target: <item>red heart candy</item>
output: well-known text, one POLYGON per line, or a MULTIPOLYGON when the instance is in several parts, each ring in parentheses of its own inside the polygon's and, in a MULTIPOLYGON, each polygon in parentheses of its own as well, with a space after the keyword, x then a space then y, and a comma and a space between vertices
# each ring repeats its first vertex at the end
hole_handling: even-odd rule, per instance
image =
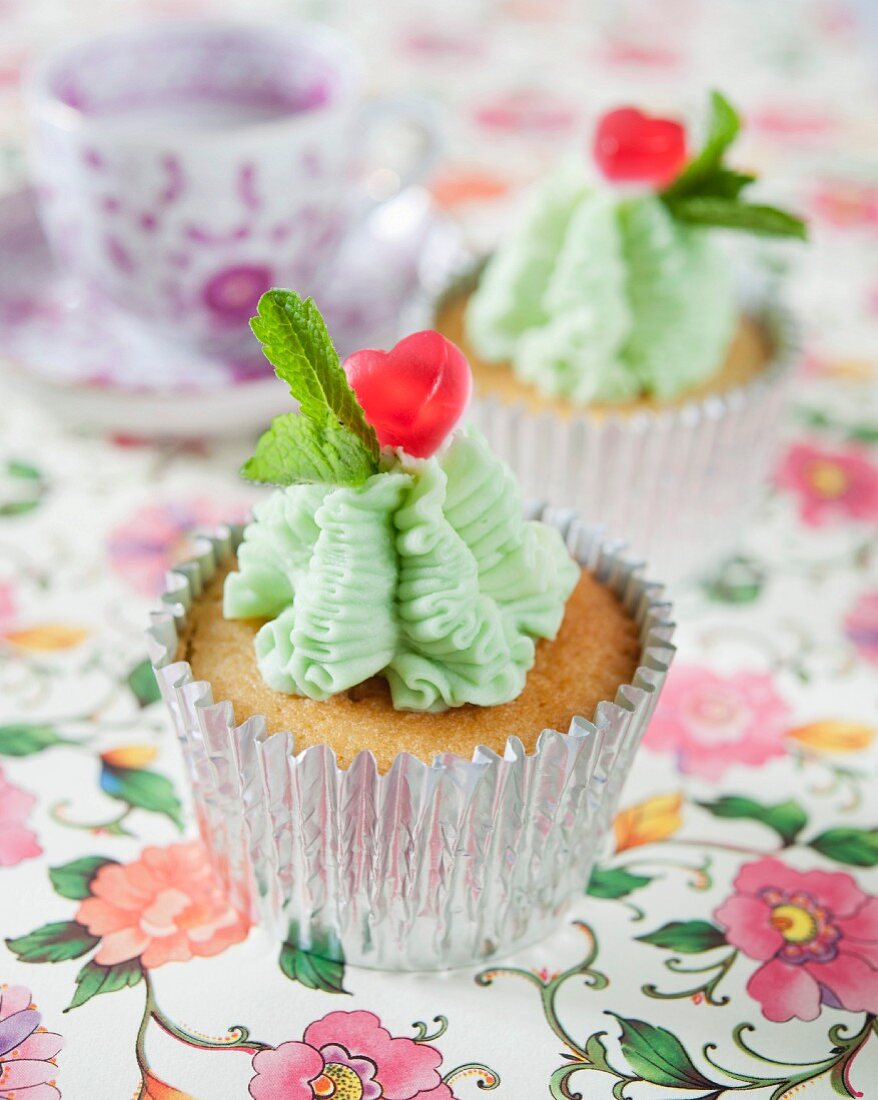
POLYGON ((435 331, 428 330, 409 335, 388 351, 365 349, 352 353, 344 362, 344 370, 369 423, 374 426, 381 447, 401 448, 412 457, 426 458, 434 453, 454 427, 466 407, 472 387, 472 377, 467 359, 454 344, 435 331))
POLYGON ((615 182, 643 182, 662 187, 670 183, 681 170, 687 158, 685 129, 674 120, 651 117, 634 108, 621 108, 609 112, 602 117, 596 129, 593 148, 594 158, 605 177, 615 182))

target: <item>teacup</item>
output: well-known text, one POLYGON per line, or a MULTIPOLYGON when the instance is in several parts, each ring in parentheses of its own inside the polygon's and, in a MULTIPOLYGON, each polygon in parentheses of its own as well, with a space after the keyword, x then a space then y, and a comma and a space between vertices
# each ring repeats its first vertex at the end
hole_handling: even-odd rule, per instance
POLYGON ((365 133, 389 112, 403 114, 423 131, 423 154, 405 182, 426 171, 435 143, 430 114, 416 101, 363 106, 360 63, 346 40, 328 28, 295 22, 276 25, 163 22, 94 38, 55 50, 38 65, 30 80, 31 165, 46 233, 63 268, 104 293, 120 308, 146 321, 156 333, 208 347, 225 347, 241 339, 260 293, 273 284, 310 292, 350 226, 365 133))

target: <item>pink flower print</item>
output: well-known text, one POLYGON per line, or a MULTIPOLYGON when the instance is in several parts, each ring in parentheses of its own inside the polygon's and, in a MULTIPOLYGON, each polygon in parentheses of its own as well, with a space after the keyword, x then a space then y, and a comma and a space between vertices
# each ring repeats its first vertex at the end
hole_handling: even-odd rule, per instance
POLYGON ((427 57, 446 58, 478 58, 484 54, 484 43, 475 35, 469 32, 466 27, 460 29, 440 26, 420 25, 404 32, 402 36, 402 45, 407 51, 427 57))
POLYGON ((313 1100, 324 1097, 354 1097, 363 1100, 453 1100, 452 1092, 437 1073, 443 1057, 435 1048, 408 1038, 394 1038, 373 1013, 363 1010, 350 1012, 336 1011, 309 1025, 301 1042, 288 1041, 273 1049, 261 1051, 253 1057, 253 1067, 256 1072, 248 1088, 254 1100, 313 1100))
POLYGON ((828 224, 841 229, 871 227, 878 225, 878 188, 874 184, 861 182, 857 180, 836 179, 823 181, 817 188, 813 196, 812 202, 815 215, 828 224))
POLYGON ((747 991, 760 1003, 765 1018, 782 1023, 794 1017, 807 1021, 817 1019, 822 1004, 855 1012, 878 1012, 878 898, 864 893, 848 873, 815 871, 799 872, 772 858, 765 858, 741 867, 734 884, 737 892, 720 905, 713 916, 726 931, 727 942, 762 963, 748 980, 747 991))
POLYGON ((17 604, 15 587, 12 582, 0 580, 0 626, 12 621, 16 614, 17 610, 17 604))
POLYGON ((57 1066, 54 1060, 63 1045, 62 1037, 45 1029, 41 1026, 41 1016, 32 1001, 30 991, 22 986, 0 986, 0 1100, 59 1100, 61 1094, 56 1085, 57 1066))
POLYGON ((35 833, 26 824, 29 815, 36 801, 36 796, 8 782, 0 769, 0 867, 14 866, 25 860, 39 856, 42 852, 35 833))
POLYGON ((152 596, 162 591, 167 570, 191 552, 191 532, 198 527, 211 527, 228 522, 232 523, 244 519, 249 509, 239 503, 227 505, 205 498, 195 498, 187 500, 145 505, 110 532, 107 549, 111 567, 137 591, 152 596))
POLYGON ((513 133, 555 134, 569 131, 576 125, 577 115, 573 106, 545 91, 537 90, 514 90, 484 104, 475 110, 475 120, 478 125, 487 130, 498 132, 513 133))
POLYGON ((631 41, 618 41, 609 44, 600 53, 602 60, 612 66, 638 66, 662 69, 671 69, 681 66, 683 56, 675 49, 651 43, 643 43, 631 41))
POLYGON ((777 691, 772 678, 766 674, 743 671, 723 676, 706 667, 683 664, 672 669, 646 736, 645 745, 652 750, 675 753, 679 771, 717 781, 732 764, 756 766, 784 753, 783 739, 790 710, 777 691))
POLYGON ((202 288, 202 299, 215 318, 225 324, 245 324, 255 313, 259 297, 272 286, 273 275, 271 267, 259 264, 238 264, 226 268, 213 275, 202 288))
POLYGON ((788 450, 777 473, 777 482, 779 486, 792 492, 798 499, 800 518, 810 526, 817 526, 848 519, 878 521, 878 469, 861 450, 851 448, 830 450, 807 444, 794 444, 788 450))
POLYGON ((872 663, 878 665, 878 591, 873 591, 862 595, 848 613, 844 621, 844 629, 848 638, 856 648, 863 659, 872 663))
POLYGON ((836 117, 818 107, 811 107, 806 104, 798 105, 774 104, 755 112, 748 119, 749 124, 769 135, 776 140, 786 140, 796 143, 807 140, 824 138, 838 130, 839 124, 836 117))
POLYGON ((163 847, 147 847, 138 860, 128 864, 109 863, 101 867, 90 884, 90 895, 80 903, 75 919, 101 940, 94 962, 109 966, 138 957, 145 968, 154 968, 170 962, 187 961, 194 957, 211 957, 244 940, 249 932, 249 918, 232 907, 216 879, 206 853, 198 840, 163 847))

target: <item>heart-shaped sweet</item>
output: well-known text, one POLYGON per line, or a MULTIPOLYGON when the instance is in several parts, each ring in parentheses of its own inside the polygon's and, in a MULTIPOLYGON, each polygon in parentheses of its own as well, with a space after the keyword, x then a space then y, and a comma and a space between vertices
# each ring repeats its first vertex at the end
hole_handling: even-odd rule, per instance
POLYGON ((353 353, 344 361, 344 370, 369 423, 374 426, 381 447, 401 448, 415 458, 427 458, 437 450, 462 415, 470 396, 472 379, 469 363, 459 348, 436 331, 427 330, 409 335, 388 351, 365 349, 353 353))
POLYGON ((636 108, 626 107, 610 111, 602 117, 595 132, 593 154, 598 167, 607 179, 617 182, 641 182, 663 187, 670 183, 681 170, 687 159, 686 138, 684 127, 674 120, 648 116, 636 108))

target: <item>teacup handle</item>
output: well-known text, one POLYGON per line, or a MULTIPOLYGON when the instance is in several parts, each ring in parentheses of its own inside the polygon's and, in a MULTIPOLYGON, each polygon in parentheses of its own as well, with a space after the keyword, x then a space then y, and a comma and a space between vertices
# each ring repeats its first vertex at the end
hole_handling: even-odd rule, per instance
POLYGON ((421 132, 421 148, 408 170, 399 173, 398 191, 423 181, 437 162, 443 145, 436 108, 431 101, 423 97, 402 95, 384 97, 366 103, 361 109, 361 147, 364 152, 374 140, 375 135, 379 130, 396 121, 403 121, 414 125, 421 132))

